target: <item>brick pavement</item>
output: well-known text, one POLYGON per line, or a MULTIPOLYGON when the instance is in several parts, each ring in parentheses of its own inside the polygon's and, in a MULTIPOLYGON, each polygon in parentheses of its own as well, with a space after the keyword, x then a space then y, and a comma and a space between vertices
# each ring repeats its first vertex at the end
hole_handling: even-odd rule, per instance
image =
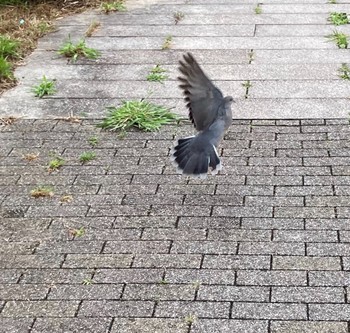
POLYGON ((248 332, 277 333, 306 332, 311 333, 348 332, 350 310, 348 298, 350 276, 349 217, 350 194, 349 153, 350 139, 339 134, 350 135, 349 119, 304 120, 235 120, 220 148, 225 170, 218 176, 199 181, 176 175, 169 161, 169 149, 179 132, 192 132, 192 125, 167 126, 157 133, 131 132, 123 139, 118 139, 115 134, 102 131, 95 126, 97 120, 85 120, 77 124, 64 121, 40 120, 19 120, 12 125, 1 127, 1 189, 0 300, 0 332, 172 332, 177 333, 248 332), (54 196, 34 199, 29 192, 38 185, 51 185, 54 196), (51 152, 63 157, 66 162, 59 171, 47 172, 51 152), (96 152, 97 158, 83 165, 77 159, 83 150, 96 152), (87 140, 92 137, 98 137, 98 145, 92 148, 87 140), (38 153, 37 159, 28 162, 23 156, 38 153), (71 202, 61 201, 66 194, 71 196, 71 202), (73 230, 83 230, 82 235, 74 235, 73 230))

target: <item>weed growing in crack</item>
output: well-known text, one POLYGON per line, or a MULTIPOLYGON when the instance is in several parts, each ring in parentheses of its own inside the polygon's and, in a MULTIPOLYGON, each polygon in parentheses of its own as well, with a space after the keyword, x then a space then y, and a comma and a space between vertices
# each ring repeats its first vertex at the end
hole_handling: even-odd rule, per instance
POLYGON ((96 50, 92 48, 87 47, 86 44, 85 40, 83 39, 79 41, 75 44, 71 41, 70 36, 69 37, 68 41, 64 43, 62 47, 58 50, 58 53, 64 56, 70 58, 74 63, 79 57, 83 57, 91 59, 95 59, 100 55, 99 51, 96 50))
POLYGON ((255 10, 255 14, 261 14, 262 12, 262 7, 261 9, 260 4, 259 4, 255 7, 254 12, 255 10))
POLYGON ((171 48, 172 44, 172 36, 170 35, 168 35, 165 39, 162 45, 162 50, 166 50, 171 48))
POLYGON ((345 80, 350 80, 350 67, 345 63, 343 63, 341 67, 341 69, 340 67, 338 71, 339 73, 339 77, 345 80))
POLYGON ((148 80, 146 81, 159 82, 161 83, 169 77, 165 74, 163 73, 166 73, 166 70, 162 68, 161 68, 159 64, 157 64, 151 71, 146 78, 148 80))
POLYGON ((340 25, 349 24, 349 20, 347 14, 347 13, 332 12, 329 17, 329 18, 327 19, 335 25, 340 25))
POLYGON ((53 188, 48 186, 39 186, 35 188, 30 192, 30 193, 32 197, 36 198, 43 197, 51 197, 54 195, 53 188))
POLYGON ((91 146, 94 147, 98 144, 99 140, 98 137, 95 136, 90 138, 89 137, 88 141, 91 146))
POLYGON ((337 46, 342 49, 347 49, 348 47, 348 36, 345 34, 334 29, 333 34, 326 36, 326 37, 332 41, 335 41, 337 46))
POLYGON ((100 8, 101 10, 102 11, 107 14, 110 12, 115 11, 123 12, 127 10, 126 5, 125 7, 124 1, 116 1, 112 2, 106 2, 102 3, 100 8))
POLYGON ((48 80, 45 75, 44 75, 39 84, 33 87, 33 91, 36 97, 42 98, 43 96, 52 95, 56 92, 55 84, 54 80, 48 80))
POLYGON ((185 16, 186 15, 182 12, 178 11, 179 12, 175 12, 174 15, 175 24, 178 24, 185 16))
POLYGON ((96 156, 95 152, 83 152, 79 157, 80 162, 84 163, 83 164, 88 162, 96 158, 96 156))
POLYGON ((65 160, 63 158, 56 156, 55 158, 49 161, 48 169, 50 172, 54 171, 58 169, 65 164, 65 160))

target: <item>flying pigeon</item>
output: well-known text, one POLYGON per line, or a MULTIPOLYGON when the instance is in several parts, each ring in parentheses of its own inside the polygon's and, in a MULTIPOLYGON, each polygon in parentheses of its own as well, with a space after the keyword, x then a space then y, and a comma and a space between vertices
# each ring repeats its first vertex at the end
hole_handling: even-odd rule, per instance
POLYGON ((179 70, 183 76, 177 77, 180 82, 179 87, 182 89, 189 112, 189 117, 197 131, 199 131, 198 135, 180 139, 175 143, 175 147, 171 151, 171 160, 176 167, 179 173, 192 176, 198 178, 205 179, 207 175, 209 167, 211 168, 211 174, 215 175, 220 171, 222 167, 217 150, 218 145, 223 138, 225 132, 232 123, 232 115, 231 104, 234 99, 230 96, 224 97, 222 93, 210 80, 205 74, 191 53, 188 53, 183 55, 183 60, 178 61, 180 62, 179 70))

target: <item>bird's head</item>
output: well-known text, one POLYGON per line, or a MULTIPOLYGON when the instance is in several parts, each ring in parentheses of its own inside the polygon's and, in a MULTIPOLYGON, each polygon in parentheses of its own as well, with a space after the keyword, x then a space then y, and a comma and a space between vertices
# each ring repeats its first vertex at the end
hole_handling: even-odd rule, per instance
POLYGON ((225 104, 228 106, 229 106, 233 103, 235 103, 235 102, 232 96, 227 96, 223 99, 225 100, 225 104))

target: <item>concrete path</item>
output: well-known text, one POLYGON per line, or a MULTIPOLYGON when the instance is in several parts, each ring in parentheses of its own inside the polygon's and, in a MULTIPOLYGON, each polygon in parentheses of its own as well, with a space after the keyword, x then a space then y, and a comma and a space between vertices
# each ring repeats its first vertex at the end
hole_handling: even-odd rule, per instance
POLYGON ((262 14, 255 14, 256 1, 205 0, 191 1, 164 0, 152 5, 145 1, 129 2, 130 12, 106 15, 87 13, 61 20, 59 31, 44 38, 25 66, 18 68, 19 86, 0 97, 1 115, 24 115, 10 126, 0 122, 0 332, 15 333, 350 333, 350 173, 349 82, 339 79, 337 71, 343 62, 350 64, 349 50, 341 50, 323 38, 335 28, 327 24, 328 13, 336 10, 350 13, 350 3, 327 4, 316 0, 283 3, 279 0, 262 2, 262 14), (169 149, 176 138, 194 133, 191 125, 167 126, 157 133, 130 132, 123 139, 97 128, 95 123, 105 114, 104 106, 119 103, 121 99, 141 98, 153 90, 152 99, 185 115, 185 108, 176 84, 176 64, 184 50, 191 50, 225 93, 234 95, 237 101, 234 121, 220 147, 224 170, 219 175, 200 181, 177 175, 169 162, 169 149), (103 25, 86 43, 103 51, 97 62, 82 60, 70 65, 54 52, 70 32, 73 39, 79 39, 94 18, 103 25), (58 94, 41 100, 31 97, 30 88, 43 75, 57 79, 58 94), (170 80, 164 84, 145 82, 145 75, 158 63, 169 70, 170 80), (66 162, 58 171, 48 172, 48 164, 57 155, 66 162), (172 50, 161 51, 160 46, 168 34, 174 35, 172 50), (49 190, 49 197, 34 198, 30 193, 40 186, 49 190), (83 165, 78 159, 85 151, 96 153, 96 157, 83 165), (70 123, 62 118, 84 113, 87 119, 70 123), (178 10, 186 15, 178 25, 174 25, 173 14, 178 10), (249 80, 252 86, 247 90, 241 85, 249 80))

